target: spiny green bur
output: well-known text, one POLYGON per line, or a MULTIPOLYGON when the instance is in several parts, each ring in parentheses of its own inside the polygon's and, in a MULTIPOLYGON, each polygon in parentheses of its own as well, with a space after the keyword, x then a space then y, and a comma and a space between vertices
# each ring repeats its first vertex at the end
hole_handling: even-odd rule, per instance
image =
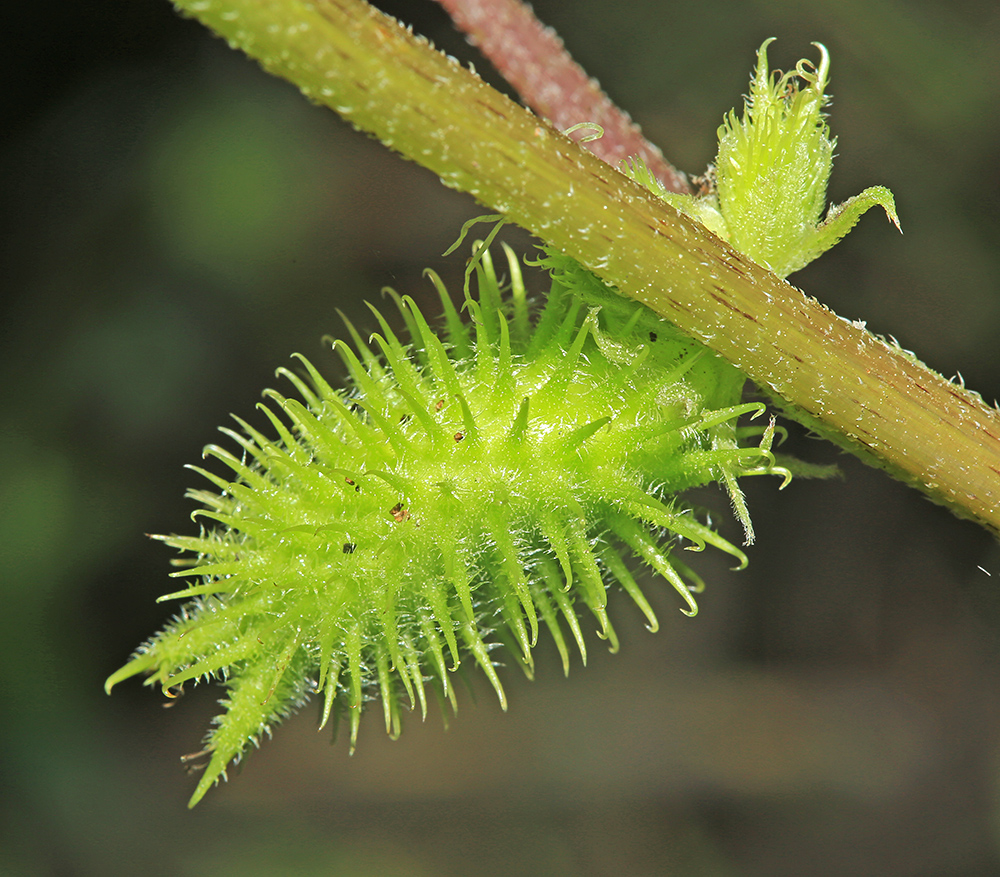
POLYGON ((749 541, 753 537, 737 477, 768 473, 789 476, 770 453, 775 427, 736 427, 739 415, 760 413, 762 405, 740 403, 744 377, 733 368, 642 306, 626 301, 568 258, 549 253, 540 262, 552 275, 552 291, 539 311, 529 305, 517 259, 508 251, 510 294, 505 301, 488 251, 476 263, 478 298, 465 297, 472 325, 464 323, 433 272, 445 311, 445 329, 440 339, 410 299, 394 297, 412 340, 405 346, 376 311, 381 331, 366 344, 348 324, 354 348, 338 340, 334 346, 350 372, 350 389, 333 389, 307 360, 298 356, 303 374, 279 368, 300 398, 265 391, 274 438, 235 418, 242 431, 224 429, 236 452, 212 445, 204 452, 231 470, 226 477, 194 466, 216 489, 190 491, 204 525, 200 535, 155 537, 189 554, 191 587, 161 598, 187 600, 179 614, 107 680, 107 688, 138 673, 173 697, 190 681, 218 679, 228 692, 202 753, 209 761, 191 800, 192 807, 248 747, 313 695, 322 696, 322 725, 338 712, 348 714, 352 751, 364 702, 380 699, 388 733, 398 735, 404 708, 426 712, 429 693, 456 706, 452 672, 469 661, 483 669, 504 708, 507 700, 496 669, 500 647, 529 674, 540 627, 550 632, 568 672, 571 640, 586 660, 579 610, 590 616, 614 651, 618 640, 605 611, 610 583, 625 590, 656 630, 657 620, 625 558, 635 556, 677 589, 685 614, 694 615, 701 580, 675 556, 677 546, 698 550, 712 544, 745 565, 746 556, 677 499, 678 492, 716 480, 726 488, 749 541))
POLYGON ((831 207, 822 220, 836 140, 831 138, 823 109, 828 103, 829 54, 822 44, 814 43, 822 56, 818 67, 803 58, 792 71, 783 74, 769 71, 767 53, 770 38, 760 47, 742 117, 730 110, 718 132, 719 146, 716 161, 704 178, 705 192, 694 196, 667 193, 640 161, 632 161, 624 168, 628 174, 701 223, 743 253, 781 277, 787 277, 827 251, 849 232, 863 213, 875 205, 882 206, 891 222, 899 227, 893 196, 885 186, 870 187, 842 204, 831 207))

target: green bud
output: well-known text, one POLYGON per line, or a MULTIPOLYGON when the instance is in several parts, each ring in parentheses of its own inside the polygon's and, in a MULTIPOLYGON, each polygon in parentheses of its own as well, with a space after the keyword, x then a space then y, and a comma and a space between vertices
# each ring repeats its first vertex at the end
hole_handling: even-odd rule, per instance
POLYGON ((731 110, 718 130, 719 146, 715 166, 708 169, 704 194, 693 196, 661 193, 666 200, 698 220, 750 258, 783 278, 798 270, 836 244, 871 206, 881 205, 892 223, 899 227, 893 196, 884 186, 871 187, 840 205, 833 206, 822 219, 836 140, 831 137, 823 110, 830 100, 826 92, 829 73, 829 54, 822 44, 814 43, 822 55, 818 66, 803 58, 792 71, 782 74, 768 68, 767 51, 770 38, 762 44, 741 119, 731 110))

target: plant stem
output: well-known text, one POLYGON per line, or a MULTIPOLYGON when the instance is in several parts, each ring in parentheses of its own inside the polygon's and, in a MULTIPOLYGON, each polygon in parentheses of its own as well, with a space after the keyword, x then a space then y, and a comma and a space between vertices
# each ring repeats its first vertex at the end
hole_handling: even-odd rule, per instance
POLYGON ((573 60, 558 35, 539 21, 529 6, 519 0, 438 0, 459 28, 515 89, 528 106, 562 131, 584 121, 602 126, 604 135, 583 145, 591 152, 611 165, 638 155, 669 192, 688 193, 690 188, 684 176, 666 161, 660 149, 646 139, 627 113, 613 103, 594 80, 573 60))
POLYGON ((625 294, 642 302, 737 365, 758 384, 787 402, 790 413, 838 444, 923 490, 932 498, 1000 533, 1000 415, 974 394, 948 382, 909 355, 848 322, 757 265, 511 101, 381 13, 358 0, 179 0, 178 5, 261 62, 267 69, 296 83, 310 99, 330 106, 361 129, 438 174, 446 185, 465 191, 573 257, 625 294))

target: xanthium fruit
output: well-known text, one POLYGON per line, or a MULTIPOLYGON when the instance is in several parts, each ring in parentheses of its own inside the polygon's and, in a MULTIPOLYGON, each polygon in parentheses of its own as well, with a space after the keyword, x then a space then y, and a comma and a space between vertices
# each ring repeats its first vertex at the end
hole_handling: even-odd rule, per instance
POLYGON ((625 590, 656 630, 658 622, 627 559, 636 557, 677 589, 684 613, 694 615, 701 581, 675 551, 715 546, 745 565, 747 557, 677 497, 687 489, 714 481, 723 484, 750 540, 752 532, 737 478, 757 474, 789 475, 770 452, 775 425, 737 427, 738 416, 761 413, 761 404, 741 402, 744 376, 643 306, 624 299, 572 260, 550 252, 538 261, 551 274, 551 291, 541 307, 529 303, 518 261, 508 248, 509 294, 504 295, 489 253, 483 249, 474 265, 479 295, 466 294, 467 324, 432 271, 446 313, 440 337, 409 298, 394 297, 411 338, 405 345, 376 310, 381 331, 366 343, 348 323, 353 345, 334 343, 350 374, 349 389, 334 389, 303 356, 301 373, 279 368, 300 398, 265 391, 273 438, 236 417, 241 431, 222 428, 239 452, 212 445, 204 452, 229 470, 225 476, 193 466, 215 489, 189 491, 203 525, 200 534, 155 537, 187 554, 189 567, 173 574, 193 580, 189 587, 160 599, 185 599, 181 612, 107 680, 107 687, 140 673, 171 696, 193 681, 219 679, 227 693, 202 753, 209 759, 191 805, 274 724, 313 696, 322 697, 322 724, 338 711, 348 715, 353 750, 365 701, 381 700, 387 731, 398 735, 404 708, 427 710, 428 690, 455 704, 452 673, 463 661, 479 665, 506 707, 497 665, 500 651, 532 673, 532 650, 542 629, 549 631, 568 671, 571 643, 587 657, 579 612, 593 616, 599 634, 615 649, 618 641, 605 609, 610 584, 625 590))

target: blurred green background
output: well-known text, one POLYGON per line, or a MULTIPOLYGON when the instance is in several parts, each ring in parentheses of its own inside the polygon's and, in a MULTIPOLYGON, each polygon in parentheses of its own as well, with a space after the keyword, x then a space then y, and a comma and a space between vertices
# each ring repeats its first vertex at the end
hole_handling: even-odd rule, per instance
MULTIPOLYGON (((305 708, 191 813, 184 806, 194 784, 177 757, 198 749, 219 692, 202 686, 165 711, 162 695, 130 682, 106 698, 102 680, 166 619, 170 552, 142 534, 192 530, 184 490, 198 479, 186 470, 232 412, 251 417, 260 393, 295 350, 341 373, 319 338, 339 329, 338 306, 368 330, 373 322, 361 303, 387 284, 430 302, 421 268, 432 265, 456 288, 462 259, 439 257, 479 207, 314 106, 158 0, 85 4, 42 0, 5 14, 1 192, 4 296, 0 305, 0 873, 14 875, 699 875, 995 875, 1000 873, 1000 553, 994 538, 793 427, 790 449, 812 461, 841 463, 843 482, 749 485, 758 539, 748 570, 735 575, 720 557, 697 558, 709 585, 696 620, 682 618, 669 588, 654 588, 663 626, 651 636, 626 599, 611 600, 623 650, 612 657, 592 637, 590 665, 562 678, 555 650, 543 644, 534 684, 506 671, 511 707, 506 716, 478 678, 446 733, 437 714, 388 742, 377 714, 367 716, 356 756, 316 731, 318 709, 305 708)), ((832 51, 832 126, 840 141, 830 196, 839 201, 874 183, 893 188, 905 236, 872 213, 839 248, 791 279, 849 319, 861 319, 990 399, 1000 396, 1000 7, 990 2, 851 0, 788 2, 537 0, 534 8, 679 167, 698 174, 712 157, 719 120, 744 94, 757 45, 773 35, 772 63, 786 69, 820 40, 832 51)), ((486 68, 430 0, 381 4, 456 56, 486 68)), ((738 539, 721 492, 701 494, 738 539)))

